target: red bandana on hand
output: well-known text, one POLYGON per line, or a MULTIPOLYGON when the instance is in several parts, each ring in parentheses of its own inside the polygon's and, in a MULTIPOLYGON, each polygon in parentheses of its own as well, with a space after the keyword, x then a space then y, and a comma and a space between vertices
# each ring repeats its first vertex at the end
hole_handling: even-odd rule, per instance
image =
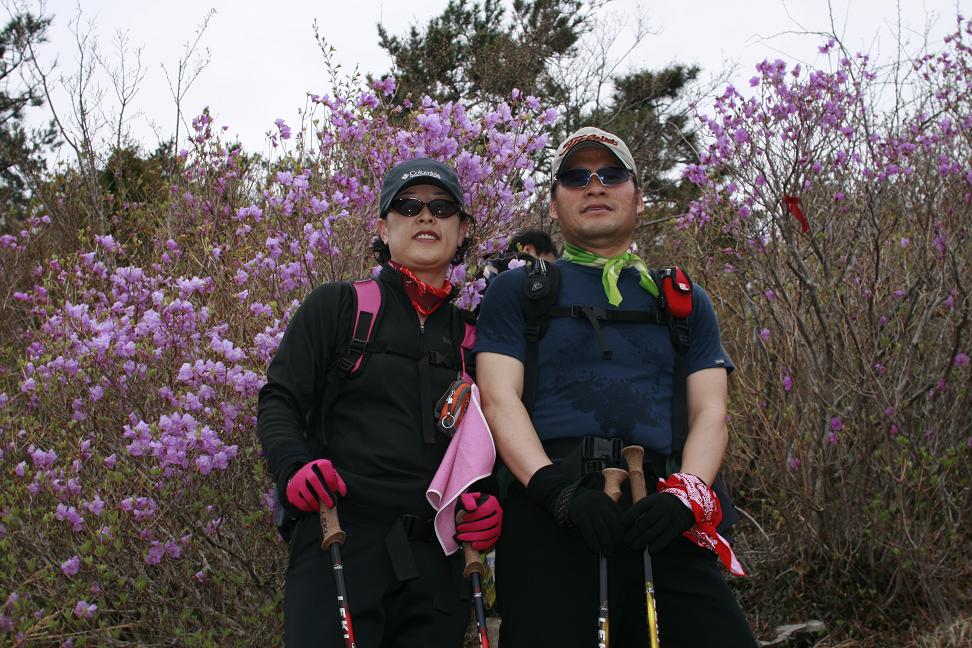
POLYGON ((401 274, 405 290, 415 310, 422 316, 428 316, 444 303, 448 301, 452 293, 453 285, 447 280, 443 280, 442 286, 438 288, 433 287, 418 279, 406 266, 390 261, 389 265, 401 274))
POLYGON ((717 532, 716 528, 722 519, 721 505, 715 493, 697 476, 687 473, 674 473, 667 480, 659 479, 657 488, 659 492, 669 493, 679 498, 693 513, 696 523, 688 530, 683 533, 685 537, 702 548, 711 550, 718 555, 720 559, 733 575, 745 576, 743 569, 727 541, 717 532))

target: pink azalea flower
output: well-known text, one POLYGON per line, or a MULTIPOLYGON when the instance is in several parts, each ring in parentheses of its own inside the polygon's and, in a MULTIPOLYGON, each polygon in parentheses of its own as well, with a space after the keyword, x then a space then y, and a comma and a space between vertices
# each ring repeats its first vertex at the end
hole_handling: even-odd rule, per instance
POLYGON ((80 568, 80 560, 76 554, 61 564, 60 567, 61 571, 67 576, 72 577, 78 573, 80 568))

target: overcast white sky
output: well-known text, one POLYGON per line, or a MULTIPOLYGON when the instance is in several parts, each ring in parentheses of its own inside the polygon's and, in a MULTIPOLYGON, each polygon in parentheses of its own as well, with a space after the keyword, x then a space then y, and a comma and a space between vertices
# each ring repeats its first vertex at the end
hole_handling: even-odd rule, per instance
MULTIPOLYGON (((377 44, 377 25, 380 21, 391 33, 404 34, 412 23, 422 25, 446 6, 447 0, 412 2, 385 0, 164 0, 48 0, 45 11, 54 17, 49 43, 41 50, 65 73, 77 66, 77 51, 68 24, 81 7, 83 25, 90 23, 104 58, 112 66, 115 32, 126 31, 133 47, 142 47, 141 60, 146 73, 134 105, 139 114, 131 123, 132 135, 149 149, 174 131, 175 110, 161 66, 172 72, 210 6, 216 10, 201 41, 212 57, 184 101, 184 110, 194 115, 205 105, 252 151, 265 150, 264 136, 278 116, 294 122, 308 92, 327 93, 327 79, 311 26, 315 18, 344 68, 379 74, 388 70, 391 62, 377 44)), ((598 18, 621 20, 619 47, 632 44, 631 16, 642 9, 655 33, 641 41, 628 66, 658 68, 672 62, 698 64, 706 76, 735 67, 735 83, 744 85, 757 62, 768 57, 814 64, 820 39, 791 32, 830 31, 832 20, 848 45, 883 58, 895 55, 899 15, 907 51, 919 48, 927 32, 935 45, 954 28, 957 12, 967 16, 971 0, 906 0, 897 5, 893 0, 832 0, 772 0, 613 0, 598 18)), ((102 103, 107 111, 112 109, 110 90, 102 103)), ((65 94, 55 99, 67 111, 65 94)))

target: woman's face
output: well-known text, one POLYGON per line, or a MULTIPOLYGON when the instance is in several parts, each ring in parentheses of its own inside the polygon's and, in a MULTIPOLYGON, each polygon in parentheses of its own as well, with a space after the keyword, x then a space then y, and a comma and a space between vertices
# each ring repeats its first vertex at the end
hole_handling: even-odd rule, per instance
MULTIPOLYGON (((379 219, 377 225, 378 234, 389 247, 391 260, 407 267, 426 283, 436 285, 442 281, 449 265, 464 237, 469 224, 461 219, 458 212, 446 218, 436 218, 425 205, 416 216, 405 216, 396 211, 394 205, 384 219, 379 219)), ((434 185, 419 184, 408 187, 396 195, 395 201, 401 198, 416 198, 426 203, 436 200, 455 201, 446 191, 434 185)))

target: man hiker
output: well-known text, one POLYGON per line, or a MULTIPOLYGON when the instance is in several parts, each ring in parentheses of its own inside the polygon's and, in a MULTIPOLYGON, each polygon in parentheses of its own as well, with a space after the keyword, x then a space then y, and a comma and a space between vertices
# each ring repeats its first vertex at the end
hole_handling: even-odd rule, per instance
POLYGON ((722 346, 716 317, 707 294, 680 272, 667 276, 683 292, 691 313, 669 318, 680 295, 672 294, 670 309, 662 310, 662 276, 651 272, 631 249, 638 218, 645 211, 634 160, 623 141, 611 133, 587 126, 569 136, 555 151, 549 215, 558 222, 565 244, 564 256, 549 268, 536 264, 502 273, 493 281, 483 303, 477 329, 476 362, 483 407, 503 463, 514 478, 504 501, 504 531, 496 552, 498 600, 503 619, 500 632, 500 648, 592 647, 598 626, 599 555, 606 556, 611 646, 649 646, 642 561, 647 548, 653 568, 659 635, 664 648, 749 647, 756 644, 717 560, 742 573, 727 543, 714 530, 719 518, 712 489, 726 449, 727 375, 734 367, 722 346), (621 446, 642 446, 649 495, 633 506, 626 486, 619 504, 603 492, 602 468, 620 464, 621 446), (556 274, 554 306, 538 321, 527 293, 541 292, 556 274), (675 443, 677 401, 685 401, 686 439, 675 443), (676 336, 681 335, 683 398, 678 398, 676 336), (667 481, 656 493, 658 477, 667 481))

